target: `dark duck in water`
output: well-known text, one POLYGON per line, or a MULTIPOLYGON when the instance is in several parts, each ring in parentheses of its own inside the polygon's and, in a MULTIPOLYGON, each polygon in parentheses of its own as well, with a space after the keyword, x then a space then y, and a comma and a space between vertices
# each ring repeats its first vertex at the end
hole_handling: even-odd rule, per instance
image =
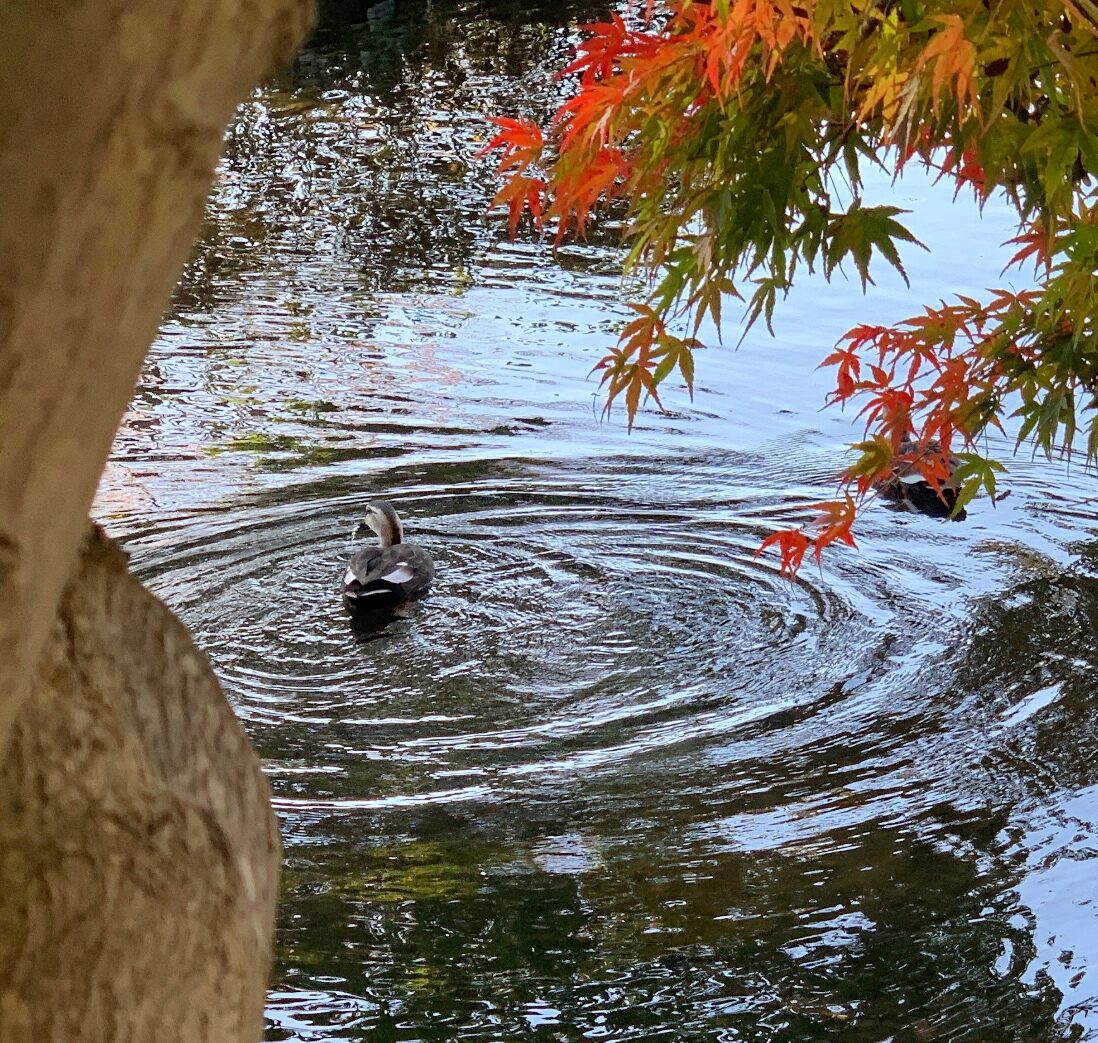
POLYGON ((959 489, 954 475, 961 462, 953 457, 943 458, 939 442, 920 443, 908 436, 902 443, 890 477, 879 485, 882 495, 912 511, 933 517, 948 518, 958 521, 967 518, 964 508, 954 514, 959 489), (921 474, 917 464, 924 460, 943 471, 940 488, 936 490, 921 474))
POLYGON ((434 567, 430 555, 418 546, 403 542, 403 528, 395 509, 389 501, 380 500, 369 503, 364 521, 355 532, 358 536, 366 527, 378 535, 378 546, 362 549, 351 558, 343 582, 343 593, 346 604, 353 609, 377 610, 394 608, 424 596, 434 576, 434 567))

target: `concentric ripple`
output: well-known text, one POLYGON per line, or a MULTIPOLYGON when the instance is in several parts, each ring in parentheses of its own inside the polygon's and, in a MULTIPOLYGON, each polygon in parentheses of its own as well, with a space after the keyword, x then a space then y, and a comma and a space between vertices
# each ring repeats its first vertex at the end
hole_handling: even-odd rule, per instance
POLYGON ((725 738, 812 715, 814 703, 830 704, 830 687, 868 668, 884 643, 881 629, 835 581, 809 573, 792 585, 755 553, 763 531, 755 505, 707 490, 707 499, 676 503, 628 496, 561 469, 521 477, 399 489, 392 493, 410 534, 436 557, 439 577, 429 597, 404 618, 364 631, 346 614, 338 594, 339 576, 354 545, 349 537, 371 494, 361 491, 259 507, 190 528, 145 536, 134 544, 149 583, 190 625, 264 754, 283 807, 371 807, 387 802, 498 797, 571 776, 581 780, 649 756, 720 745, 725 738))

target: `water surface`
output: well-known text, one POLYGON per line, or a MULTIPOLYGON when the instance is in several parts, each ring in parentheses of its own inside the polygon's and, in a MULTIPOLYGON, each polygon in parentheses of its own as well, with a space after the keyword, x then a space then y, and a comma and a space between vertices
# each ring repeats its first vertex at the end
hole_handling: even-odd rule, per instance
POLYGON ((849 325, 899 318, 944 295, 998 285, 1010 215, 993 201, 983 214, 917 175, 876 192, 916 211, 910 221, 932 252, 907 256, 913 287, 885 275, 867 299, 853 282, 805 283, 782 308, 776 332, 702 354, 695 400, 676 388, 627 435, 619 418, 601 423, 591 368, 627 315, 612 224, 556 255, 536 241, 507 242, 486 207, 492 184, 480 150, 488 113, 543 110, 561 90, 548 73, 593 6, 437 2, 332 6, 298 63, 241 108, 211 201, 209 221, 143 375, 96 505, 153 589, 183 617, 211 658, 270 775, 283 828, 286 862, 268 1040, 441 1040, 1098 1040, 1098 743, 1092 679, 1098 660, 1098 555, 1091 474, 1059 463, 1015 459, 1006 502, 975 507, 962 525, 872 507, 860 523, 858 551, 833 553, 791 585, 756 550, 760 539, 833 491, 843 445, 860 433, 849 416, 820 410, 828 380, 814 366, 849 325), (353 628, 335 592, 366 502, 387 495, 439 565, 437 588, 410 618, 371 633, 353 628))

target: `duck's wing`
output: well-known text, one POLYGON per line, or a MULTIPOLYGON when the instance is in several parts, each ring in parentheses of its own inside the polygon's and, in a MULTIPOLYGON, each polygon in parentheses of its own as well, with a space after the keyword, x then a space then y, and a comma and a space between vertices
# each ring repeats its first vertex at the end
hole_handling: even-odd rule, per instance
POLYGON ((407 543, 380 549, 372 548, 358 552, 351 560, 344 577, 344 593, 346 597, 358 600, 382 595, 411 598, 425 591, 434 575, 433 564, 429 555, 419 547, 407 543))

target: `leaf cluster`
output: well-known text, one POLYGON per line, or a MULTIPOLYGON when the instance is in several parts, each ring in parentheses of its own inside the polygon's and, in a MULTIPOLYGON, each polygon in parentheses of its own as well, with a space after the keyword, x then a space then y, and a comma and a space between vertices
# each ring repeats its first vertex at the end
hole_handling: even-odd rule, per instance
MULTIPOLYGON (((881 262, 904 274, 902 250, 919 244, 896 207, 867 205, 862 194, 866 164, 898 171, 919 162, 983 199, 1003 192, 1019 214, 1014 263, 1037 265, 1040 289, 1022 295, 996 289, 984 302, 964 298, 891 327, 853 329, 826 362, 836 366, 835 402, 861 401, 868 434, 845 478, 860 499, 899 467, 915 466, 935 489, 953 473, 962 505, 979 492, 994 495, 997 467, 978 454, 979 438, 1016 408, 1021 434, 1045 452, 1070 450, 1081 432, 1088 460, 1098 458, 1098 358, 1094 274, 1098 264, 1098 8, 1087 0, 725 0, 671 0, 653 19, 632 11, 592 26, 563 74, 576 88, 542 132, 531 124, 505 120, 491 147, 499 151, 513 231, 524 211, 559 237, 582 230, 595 209, 620 199, 628 214, 629 266, 647 275, 650 293, 617 345, 600 363, 609 403, 622 396, 629 420, 674 372, 691 387, 698 330, 708 316, 720 329, 722 300, 743 295, 748 325, 771 316, 801 268, 831 274, 850 266, 865 287, 881 262)), ((846 539, 853 516, 842 499, 826 509, 816 539, 846 539)))

